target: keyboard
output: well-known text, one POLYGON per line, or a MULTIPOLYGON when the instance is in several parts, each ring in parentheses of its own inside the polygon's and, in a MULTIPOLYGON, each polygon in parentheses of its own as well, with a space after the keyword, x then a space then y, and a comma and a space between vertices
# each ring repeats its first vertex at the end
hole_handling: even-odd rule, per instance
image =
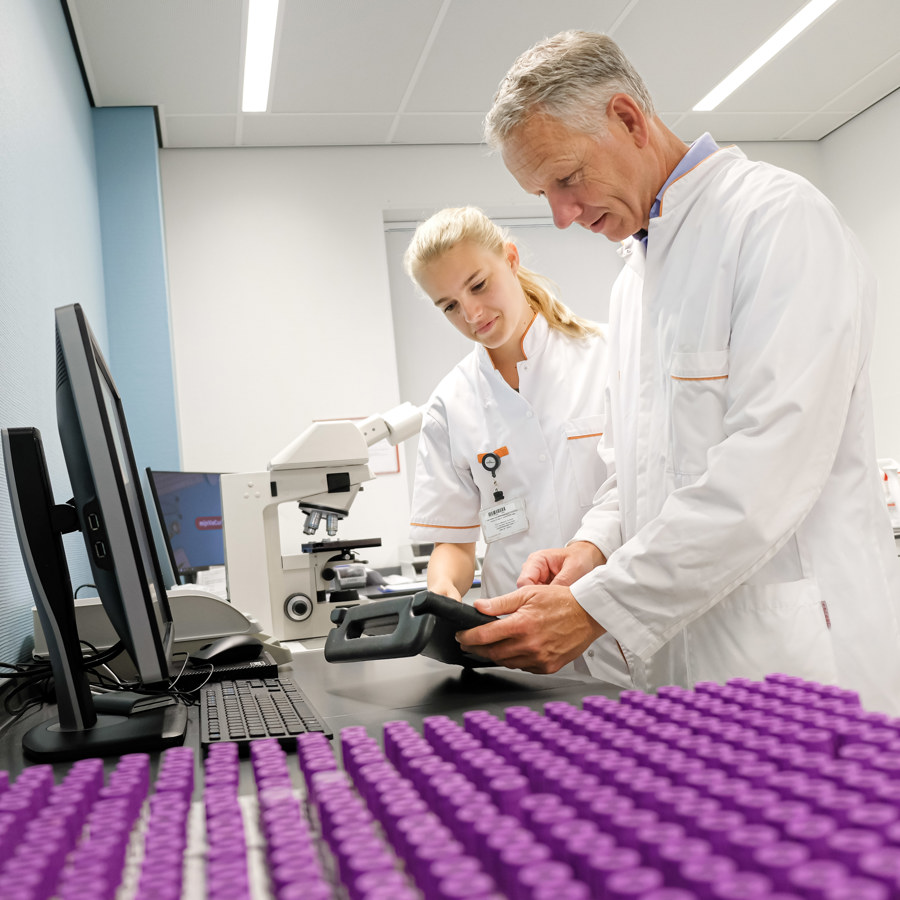
POLYGON ((275 739, 254 740, 243 765, 236 743, 212 742, 199 766, 191 747, 167 748, 156 765, 145 752, 123 755, 110 771, 99 758, 76 761, 64 774, 51 765, 29 765, 14 779, 0 771, 0 894, 4 899, 253 900, 654 900, 894 900, 900 890, 900 719, 864 711, 854 693, 786 676, 771 676, 763 682, 702 683, 693 690, 661 688, 656 696, 625 690, 618 699, 586 696, 578 706, 560 700, 494 712, 472 708, 456 718, 434 714, 417 725, 400 719, 386 723, 377 735, 359 724, 340 729, 339 751, 322 731, 299 734, 290 753, 275 739))
POLYGON ((179 690, 189 692, 207 684, 224 680, 257 679, 278 677, 278 665, 270 655, 264 651, 258 659, 212 666, 208 664, 186 665, 179 673, 173 686, 179 690))
POLYGON ((230 742, 237 744, 242 755, 247 755, 251 741, 275 737, 284 748, 293 749, 298 735, 309 732, 320 733, 330 738, 333 734, 295 681, 287 677, 272 677, 234 680, 222 680, 205 686, 200 693, 200 715, 201 747, 206 750, 215 743, 230 742))

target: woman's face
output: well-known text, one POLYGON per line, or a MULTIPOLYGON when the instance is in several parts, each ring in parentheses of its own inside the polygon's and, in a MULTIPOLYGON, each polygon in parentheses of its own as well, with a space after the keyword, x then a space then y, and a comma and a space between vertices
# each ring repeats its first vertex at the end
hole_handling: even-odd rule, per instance
POLYGON ((504 255, 498 255, 470 241, 463 241, 426 266, 420 277, 421 286, 449 321, 466 337, 479 343, 489 350, 499 350, 513 343, 518 344, 533 316, 517 276, 519 258, 515 244, 506 243, 504 255))

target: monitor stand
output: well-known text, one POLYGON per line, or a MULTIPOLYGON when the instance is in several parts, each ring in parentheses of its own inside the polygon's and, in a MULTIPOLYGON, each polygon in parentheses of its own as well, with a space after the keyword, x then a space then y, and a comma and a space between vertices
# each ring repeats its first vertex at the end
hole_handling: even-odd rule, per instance
POLYGON ((184 741, 187 722, 187 707, 181 703, 161 708, 138 712, 129 716, 99 715, 92 727, 75 730, 65 730, 56 718, 33 727, 23 738, 23 750, 26 757, 35 762, 49 762, 74 760, 86 757, 118 755, 135 752, 151 752, 181 745, 184 741))

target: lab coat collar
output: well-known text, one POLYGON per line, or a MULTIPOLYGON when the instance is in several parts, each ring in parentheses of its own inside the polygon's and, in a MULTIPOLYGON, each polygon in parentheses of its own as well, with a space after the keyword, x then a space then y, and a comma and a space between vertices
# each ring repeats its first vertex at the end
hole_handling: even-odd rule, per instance
MULTIPOLYGON (((533 359, 541 354, 549 341, 550 331, 550 326, 542 314, 536 312, 533 318, 521 340, 522 348, 525 359, 533 359)), ((475 349, 478 355, 480 367, 486 372, 492 372, 496 369, 486 348, 480 345, 475 349)))

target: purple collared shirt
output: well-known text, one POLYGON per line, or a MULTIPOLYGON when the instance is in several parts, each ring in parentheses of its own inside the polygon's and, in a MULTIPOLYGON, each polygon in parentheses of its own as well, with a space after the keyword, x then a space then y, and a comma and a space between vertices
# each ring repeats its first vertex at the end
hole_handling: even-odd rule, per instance
MULTIPOLYGON (((668 177, 657 194, 650 211, 649 218, 659 217, 662 197, 667 188, 675 181, 719 149, 716 143, 709 133, 705 133, 692 143, 688 151, 668 177)), ((647 247, 647 233, 642 231, 634 235, 647 247)))

